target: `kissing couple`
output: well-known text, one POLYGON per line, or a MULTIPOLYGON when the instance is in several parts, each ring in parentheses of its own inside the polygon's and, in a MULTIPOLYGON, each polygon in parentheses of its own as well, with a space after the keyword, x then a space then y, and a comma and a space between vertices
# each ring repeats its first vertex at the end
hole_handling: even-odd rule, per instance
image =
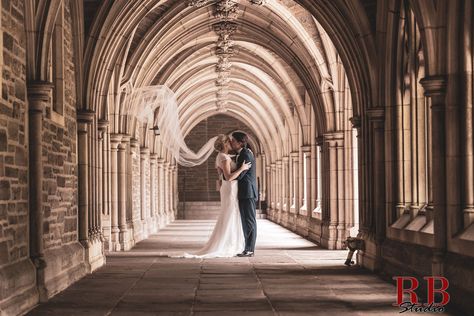
POLYGON ((230 136, 222 134, 218 136, 214 144, 214 148, 218 153, 216 159, 216 167, 219 177, 222 182, 220 189, 221 209, 213 231, 209 239, 201 249, 193 253, 183 255, 187 258, 204 258, 227 257, 250 257, 254 256, 257 230, 256 219, 257 188, 256 179, 256 169, 255 158, 251 150, 247 148, 248 136, 241 132, 235 132, 230 136), (230 154, 231 150, 237 153, 234 160, 230 154))

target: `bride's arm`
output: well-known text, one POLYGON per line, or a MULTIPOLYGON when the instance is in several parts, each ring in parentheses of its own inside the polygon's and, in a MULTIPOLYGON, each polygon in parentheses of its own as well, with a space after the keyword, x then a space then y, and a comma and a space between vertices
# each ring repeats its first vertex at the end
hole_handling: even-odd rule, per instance
POLYGON ((223 162, 222 171, 226 180, 229 181, 235 180, 240 174, 242 171, 250 169, 251 165, 250 161, 248 163, 244 161, 244 162, 241 167, 233 172, 231 172, 231 160, 229 159, 230 160, 226 160, 223 162))

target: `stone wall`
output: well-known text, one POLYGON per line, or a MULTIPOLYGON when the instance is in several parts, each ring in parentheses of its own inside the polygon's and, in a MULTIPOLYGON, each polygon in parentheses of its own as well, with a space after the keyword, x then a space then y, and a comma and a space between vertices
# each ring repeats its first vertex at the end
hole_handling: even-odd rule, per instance
POLYGON ((2 61, 2 75, 1 79, 2 93, 0 100, 0 312, 13 313, 19 310, 24 310, 38 301, 38 296, 36 290, 36 271, 29 258, 28 227, 28 139, 27 118, 28 111, 26 97, 26 44, 24 30, 24 1, 3 1, 0 5, 3 42, 2 61))
MULTIPOLYGON (((63 114, 56 113, 52 107, 53 101, 46 108, 43 124, 43 194, 45 198, 43 205, 44 217, 44 240, 46 267, 45 272, 47 296, 50 297, 70 285, 85 274, 83 247, 78 242, 78 209, 77 200, 78 196, 77 153, 76 96, 72 25, 70 1, 64 1, 63 46, 64 95, 63 114)), ((62 62, 55 59, 56 64, 62 62)))
MULTIPOLYGON (((216 181, 218 178, 215 166, 215 160, 216 154, 212 154, 205 164, 191 168, 178 167, 178 183, 179 201, 220 201, 219 193, 216 189, 216 181)), ((185 139, 186 143, 192 150, 196 151, 204 145, 208 139, 219 134, 227 134, 236 130, 240 130, 248 133, 254 140, 256 138, 251 130, 242 122, 232 117, 220 114, 209 118, 201 122, 192 129, 185 139)))

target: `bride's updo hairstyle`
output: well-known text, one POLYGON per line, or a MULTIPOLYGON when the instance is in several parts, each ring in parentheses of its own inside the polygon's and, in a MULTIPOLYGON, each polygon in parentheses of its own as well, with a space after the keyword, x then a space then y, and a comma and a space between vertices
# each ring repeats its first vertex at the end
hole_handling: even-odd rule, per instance
POLYGON ((214 149, 219 152, 221 152, 224 150, 226 142, 230 141, 230 139, 228 135, 223 134, 219 134, 214 144, 214 149))

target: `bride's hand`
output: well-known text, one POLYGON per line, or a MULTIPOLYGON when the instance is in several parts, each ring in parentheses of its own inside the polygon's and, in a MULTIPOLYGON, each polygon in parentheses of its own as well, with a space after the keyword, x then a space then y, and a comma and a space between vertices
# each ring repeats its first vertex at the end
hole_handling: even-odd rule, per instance
POLYGON ((247 170, 249 170, 250 169, 252 165, 251 162, 248 162, 244 161, 241 168, 242 168, 242 171, 247 170))

